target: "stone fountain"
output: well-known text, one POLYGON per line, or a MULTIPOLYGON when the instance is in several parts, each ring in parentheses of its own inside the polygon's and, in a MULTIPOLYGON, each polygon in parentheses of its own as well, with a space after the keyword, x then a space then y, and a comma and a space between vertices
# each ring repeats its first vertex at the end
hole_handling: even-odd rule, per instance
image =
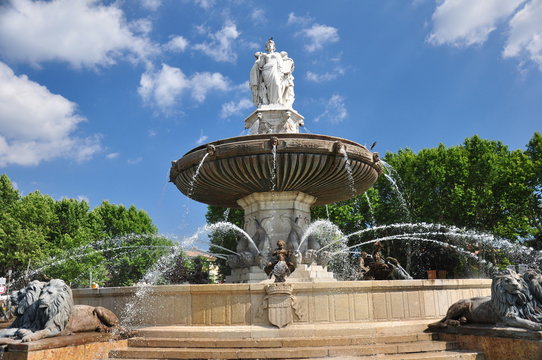
POLYGON ((249 83, 256 108, 244 121, 252 135, 216 141, 193 149, 171 165, 170 178, 184 195, 203 203, 231 208, 242 208, 245 212, 245 230, 250 236, 242 238, 237 245, 236 254, 228 259, 233 269, 229 284, 152 285, 143 283, 138 287, 87 289, 74 290, 75 303, 104 306, 125 316, 131 326, 138 327, 138 338, 131 340, 127 348, 109 352, 109 359, 177 358, 274 359, 327 357, 338 358, 367 355, 398 357, 402 354, 415 353, 405 358, 429 358, 480 359, 478 352, 454 352, 455 343, 435 342, 424 331, 428 323, 437 321, 458 298, 489 295, 491 281, 482 279, 444 280, 400 280, 336 281, 324 268, 329 259, 328 248, 315 237, 308 236, 311 206, 325 204, 350 198, 367 190, 383 171, 377 154, 354 142, 332 136, 299 134, 305 118, 292 108, 294 100, 293 62, 285 52, 277 52, 271 38, 264 53, 256 52, 249 83), (275 283, 268 285, 263 268, 275 277, 275 283))
POLYGON ((294 101, 293 62, 286 52, 276 52, 274 42, 271 38, 266 44, 266 52, 257 52, 255 62, 250 72, 250 84, 256 109, 245 120, 245 128, 250 130, 252 135, 236 137, 213 142, 194 148, 172 164, 169 178, 182 193, 193 199, 207 204, 229 208, 243 208, 245 216, 245 230, 253 240, 243 239, 237 244, 236 255, 229 256, 228 262, 232 269, 232 276, 228 278, 228 282, 258 282, 267 278, 261 269, 268 263, 271 249, 280 240, 285 240, 288 249, 296 253, 298 272, 305 271, 307 275, 297 277, 299 281, 332 280, 332 275, 323 270, 330 256, 324 251, 318 252, 320 245, 314 238, 303 239, 303 234, 311 222, 310 208, 351 198, 364 192, 373 185, 383 170, 378 154, 370 151, 364 146, 349 140, 330 136, 299 133, 299 128, 304 125, 304 119, 292 106, 294 101), (309 266, 313 271, 306 272, 309 266))

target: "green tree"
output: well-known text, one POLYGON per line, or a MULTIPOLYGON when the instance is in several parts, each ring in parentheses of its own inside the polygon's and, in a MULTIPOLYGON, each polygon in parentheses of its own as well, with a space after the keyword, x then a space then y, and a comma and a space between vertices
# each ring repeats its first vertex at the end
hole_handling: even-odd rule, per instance
POLYGON ((126 207, 105 202, 91 211, 87 202, 70 199, 55 200, 37 191, 21 197, 5 173, 0 178, 0 244, 0 270, 3 274, 9 269, 13 269, 22 287, 26 274, 30 278, 62 278, 73 286, 87 286, 90 278, 102 285, 107 284, 113 286, 130 285, 138 281, 149 267, 170 250, 173 243, 169 240, 156 235, 157 230, 147 213, 132 206, 126 207))

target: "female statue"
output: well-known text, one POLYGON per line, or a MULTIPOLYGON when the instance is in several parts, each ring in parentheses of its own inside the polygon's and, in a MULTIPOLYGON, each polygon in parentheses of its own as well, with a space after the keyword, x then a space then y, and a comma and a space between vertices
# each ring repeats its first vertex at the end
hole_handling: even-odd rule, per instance
POLYGON ((266 43, 266 53, 256 52, 255 55, 256 60, 251 70, 249 83, 253 96, 253 103, 257 106, 272 104, 287 105, 291 106, 293 102, 293 77, 291 74, 293 71, 293 60, 289 58, 286 52, 277 53, 274 42, 271 37, 266 43))

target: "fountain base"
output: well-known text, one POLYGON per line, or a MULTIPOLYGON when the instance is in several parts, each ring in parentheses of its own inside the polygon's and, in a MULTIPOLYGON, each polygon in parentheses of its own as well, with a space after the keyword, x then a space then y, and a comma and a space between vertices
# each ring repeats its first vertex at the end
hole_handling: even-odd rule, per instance
POLYGON ((254 283, 267 282, 265 281, 271 282, 265 273, 260 267, 256 266, 251 266, 247 268, 242 268, 232 269, 231 275, 225 277, 225 283, 254 283))
MULTIPOLYGON (((274 247, 278 240, 282 240, 286 241, 288 249, 293 251, 297 250, 303 233, 310 223, 310 207, 316 201, 315 197, 299 191, 286 191, 282 192, 262 192, 254 193, 238 200, 238 204, 244 209, 245 217, 245 231, 249 234, 254 234, 253 239, 262 254, 274 247), (264 242, 269 242, 269 244, 264 244, 264 242)), ((237 253, 245 250, 243 249, 237 249, 237 253)))
POLYGON ((287 280, 287 282, 330 282, 337 281, 334 277, 332 272, 328 272, 323 266, 315 264, 310 265, 304 264, 299 264, 295 271, 293 272, 287 280))
MULTIPOLYGON (((334 277, 332 272, 328 272, 325 268, 320 265, 314 264, 310 265, 304 264, 298 264, 296 269, 286 280, 287 283, 302 282, 330 282, 337 281, 334 277)), ((264 271, 257 266, 251 266, 247 268, 232 269, 231 275, 225 277, 225 283, 271 283, 274 281, 268 278, 264 271)))

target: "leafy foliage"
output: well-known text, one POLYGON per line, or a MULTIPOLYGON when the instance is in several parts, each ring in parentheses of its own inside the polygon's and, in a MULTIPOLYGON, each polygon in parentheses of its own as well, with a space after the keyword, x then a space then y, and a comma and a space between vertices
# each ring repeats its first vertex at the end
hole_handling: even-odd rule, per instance
POLYGON ((128 208, 104 201, 101 205, 91 210, 87 202, 70 199, 55 200, 37 191, 22 197, 5 174, 0 176, 0 274, 5 274, 9 268, 14 271, 14 277, 23 282, 30 278, 61 278, 73 286, 87 286, 91 278, 100 285, 117 286, 130 285, 141 279, 147 269, 170 250, 173 244, 170 240, 157 236, 157 230, 147 213, 132 206, 128 208))

